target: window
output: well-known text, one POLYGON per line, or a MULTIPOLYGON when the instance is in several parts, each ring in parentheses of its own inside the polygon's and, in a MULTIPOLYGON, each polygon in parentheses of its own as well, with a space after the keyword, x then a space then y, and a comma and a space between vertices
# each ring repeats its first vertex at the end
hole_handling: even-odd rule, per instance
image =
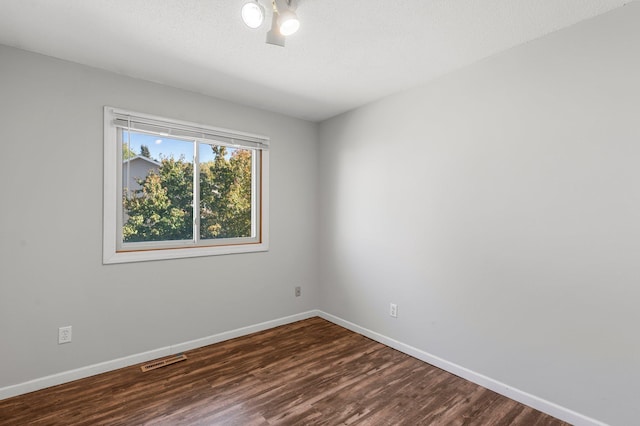
POLYGON ((268 250, 268 138, 254 135, 105 107, 104 164, 104 220, 103 263, 117 263, 261 251, 268 250))

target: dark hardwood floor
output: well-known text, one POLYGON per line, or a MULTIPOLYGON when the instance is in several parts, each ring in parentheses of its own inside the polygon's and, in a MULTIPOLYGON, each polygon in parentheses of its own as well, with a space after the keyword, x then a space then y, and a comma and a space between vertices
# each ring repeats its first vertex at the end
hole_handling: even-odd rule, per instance
POLYGON ((567 425, 561 421, 319 318, 306 320, 187 352, 188 360, 143 373, 138 365, 0 401, 0 425, 332 425, 567 425))

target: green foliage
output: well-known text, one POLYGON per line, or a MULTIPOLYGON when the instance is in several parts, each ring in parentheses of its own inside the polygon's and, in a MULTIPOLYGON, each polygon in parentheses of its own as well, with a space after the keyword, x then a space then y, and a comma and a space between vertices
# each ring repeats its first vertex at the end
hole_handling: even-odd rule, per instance
POLYGON ((202 239, 213 238, 251 237, 251 152, 247 150, 236 150, 229 156, 225 147, 214 146, 215 160, 201 165, 200 182, 201 187, 200 196, 201 218, 200 235, 202 239))
POLYGON ((159 241, 168 240, 191 239, 193 235, 191 226, 192 220, 192 165, 181 160, 170 159, 164 159, 158 172, 151 170, 144 180, 139 178, 138 184, 142 187, 128 196, 125 194, 123 202, 128 219, 123 228, 124 241, 130 242, 137 241, 159 241))
POLYGON ((147 158, 151 159, 151 154, 149 149, 147 145, 141 145, 140 150, 140 155, 147 158))
POLYGON ((135 152, 131 150, 129 146, 127 144, 123 144, 122 154, 123 156, 123 161, 126 160, 130 159, 136 156, 135 152))
MULTIPOLYGON (((178 240, 193 239, 193 164, 182 159, 164 158, 158 172, 150 171, 146 177, 137 181, 141 188, 123 196, 123 204, 128 218, 123 227, 124 242, 178 240)), ((213 161, 200 164, 200 239, 243 237, 251 236, 251 150, 234 150, 230 155, 225 147, 211 146, 215 156, 213 161)))

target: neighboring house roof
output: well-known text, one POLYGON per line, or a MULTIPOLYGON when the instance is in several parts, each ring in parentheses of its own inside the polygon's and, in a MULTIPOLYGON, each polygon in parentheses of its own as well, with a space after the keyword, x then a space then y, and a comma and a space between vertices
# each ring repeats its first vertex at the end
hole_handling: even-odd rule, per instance
POLYGON ((136 161, 137 160, 142 160, 152 164, 159 167, 161 166, 161 163, 147 157, 141 156, 142 155, 137 155, 134 157, 130 158, 123 161, 123 164, 127 164, 127 163, 136 161))
POLYGON ((122 177, 123 187, 133 191, 136 191, 142 188, 137 179, 144 179, 152 171, 157 174, 163 164, 147 157, 139 155, 131 158, 123 161, 122 172, 122 177))

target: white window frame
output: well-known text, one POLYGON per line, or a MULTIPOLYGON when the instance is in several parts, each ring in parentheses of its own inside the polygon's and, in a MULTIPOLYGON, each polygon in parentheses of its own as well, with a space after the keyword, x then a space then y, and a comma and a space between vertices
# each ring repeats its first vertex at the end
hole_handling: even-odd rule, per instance
MULTIPOLYGON (((269 205, 269 137, 172 119, 105 106, 104 111, 104 161, 103 264, 122 263, 256 252, 268 251, 269 205), (123 119, 128 119, 129 124, 134 121, 144 128, 149 122, 152 127, 165 126, 161 135, 213 144, 250 148, 260 155, 252 155, 252 174, 257 180, 257 190, 252 191, 257 208, 253 209, 252 226, 256 235, 252 238, 233 238, 199 241, 199 235, 194 235, 194 240, 186 241, 126 243, 126 247, 122 245, 122 144, 119 138, 118 123, 121 127, 123 119)), ((130 128, 135 132, 135 127, 130 128)))

